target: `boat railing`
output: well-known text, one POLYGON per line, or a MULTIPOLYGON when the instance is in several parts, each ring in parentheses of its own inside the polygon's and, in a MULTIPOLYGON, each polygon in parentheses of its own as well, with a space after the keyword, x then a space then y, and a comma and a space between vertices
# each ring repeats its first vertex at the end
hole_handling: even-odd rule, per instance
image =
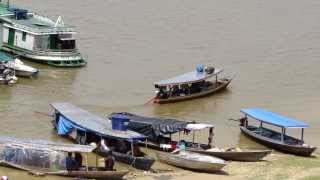
POLYGON ((50 54, 54 55, 57 54, 55 55, 67 54, 74 53, 78 53, 78 49, 49 49, 45 50, 41 49, 36 49, 32 51, 38 54, 50 54))

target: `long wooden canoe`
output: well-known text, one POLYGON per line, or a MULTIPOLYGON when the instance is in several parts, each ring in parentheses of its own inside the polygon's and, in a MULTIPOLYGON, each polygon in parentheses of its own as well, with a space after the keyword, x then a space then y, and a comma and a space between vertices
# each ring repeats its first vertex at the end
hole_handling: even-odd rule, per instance
MULTIPOLYGON (((259 131, 256 131, 258 128, 253 126, 248 126, 247 128, 243 126, 240 126, 241 131, 246 135, 256 141, 268 147, 287 153, 289 153, 302 156, 309 156, 315 151, 316 147, 304 144, 298 143, 294 143, 290 144, 282 142, 278 139, 276 139, 276 137, 280 137, 282 135, 280 133, 264 128, 259 128, 259 130, 259 131), (265 134, 270 134, 269 137, 266 137, 265 134), (265 132, 264 133, 260 133, 260 129, 261 130, 265 132)), ((292 141, 293 142, 298 142, 301 141, 297 139, 289 136, 285 136, 286 142, 292 141)))
POLYGON ((253 162, 262 160, 263 158, 272 152, 272 150, 265 150, 245 149, 240 149, 238 150, 236 149, 228 151, 225 150, 221 151, 211 151, 210 149, 206 150, 202 149, 188 149, 188 151, 196 152, 197 153, 204 154, 221 158, 221 159, 235 161, 242 161, 253 162))
POLYGON ((3 166, 9 167, 29 172, 31 174, 39 176, 52 175, 63 176, 70 177, 74 177, 100 179, 121 179, 130 171, 111 171, 95 170, 91 170, 91 168, 90 167, 88 171, 85 170, 81 171, 68 171, 64 170, 54 171, 48 171, 41 169, 34 169, 29 167, 25 167, 18 165, 5 161, 0 161, 0 165, 3 166))

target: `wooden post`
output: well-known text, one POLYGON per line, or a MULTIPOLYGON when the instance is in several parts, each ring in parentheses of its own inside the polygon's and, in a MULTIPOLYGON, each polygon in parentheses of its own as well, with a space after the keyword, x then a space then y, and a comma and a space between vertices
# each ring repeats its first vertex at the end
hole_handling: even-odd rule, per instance
POLYGON ((305 143, 303 142, 304 136, 304 128, 302 128, 301 133, 301 144, 305 143))

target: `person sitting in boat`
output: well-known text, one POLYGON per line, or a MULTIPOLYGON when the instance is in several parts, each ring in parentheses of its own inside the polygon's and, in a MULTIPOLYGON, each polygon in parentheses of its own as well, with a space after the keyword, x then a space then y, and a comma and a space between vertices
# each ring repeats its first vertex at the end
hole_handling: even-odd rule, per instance
POLYGON ((177 147, 178 147, 179 150, 186 150, 186 141, 184 140, 180 140, 177 147))
POLYGON ((128 151, 127 145, 126 145, 125 141, 121 140, 120 140, 117 142, 116 151, 122 153, 127 153, 128 151))
POLYGON ((99 147, 99 151, 105 154, 106 154, 110 151, 112 150, 106 145, 105 140, 106 139, 101 139, 99 147))
POLYGON ((112 154, 112 151, 109 151, 106 157, 104 158, 105 168, 106 171, 113 171, 114 169, 114 165, 115 159, 112 154))
POLYGON ((209 130, 208 143, 208 147, 211 148, 215 147, 213 143, 213 139, 214 133, 213 132, 213 128, 212 126, 209 130))

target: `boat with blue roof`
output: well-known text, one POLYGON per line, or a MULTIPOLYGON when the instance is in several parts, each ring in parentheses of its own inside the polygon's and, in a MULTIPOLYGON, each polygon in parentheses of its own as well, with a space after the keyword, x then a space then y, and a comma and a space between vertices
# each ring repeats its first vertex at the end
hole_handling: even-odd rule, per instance
POLYGON ((34 12, 29 12, 28 10, 14 7, 7 0, 8 3, 0 2, 0 43, 2 50, 18 55, 30 60, 48 64, 53 66, 66 67, 77 67, 86 65, 86 61, 77 49, 75 35, 76 33, 75 28, 69 25, 65 24, 61 16, 55 21, 34 12))
POLYGON ((133 166, 138 169, 145 170, 149 170, 154 163, 155 159, 148 156, 140 150, 137 143, 141 141, 145 141, 147 137, 139 133, 128 130, 128 119, 121 116, 114 117, 111 121, 102 118, 78 107, 70 103, 61 102, 63 103, 52 103, 51 105, 54 110, 54 118, 52 122, 55 129, 58 135, 70 138, 79 144, 89 144, 94 143, 99 145, 95 152, 102 156, 108 156, 111 149, 111 151, 116 160, 133 166), (103 148, 109 149, 109 151, 105 151, 103 148))
POLYGON ((218 78, 218 75, 222 73, 223 69, 214 68, 210 66, 198 65, 196 70, 187 73, 168 79, 159 81, 154 83, 156 89, 156 97, 154 97, 153 102, 161 104, 164 103, 169 103, 188 100, 202 97, 210 95, 218 92, 225 89, 230 83, 232 79, 228 77, 218 78), (213 80, 209 79, 213 77, 213 80))
POLYGON ((268 111, 263 109, 257 108, 247 108, 245 109, 241 109, 241 112, 245 115, 243 118, 239 119, 240 123, 240 130, 246 135, 256 141, 268 147, 287 153, 303 156, 310 156, 316 149, 316 147, 306 144, 304 140, 304 129, 309 127, 309 125, 303 122, 268 111), (300 139, 290 136, 286 133, 286 129, 301 129, 301 137, 300 139), (249 120, 255 120, 260 122, 260 126, 250 125, 248 124, 249 120), (265 124, 281 128, 281 132, 278 132, 275 130, 264 126, 265 124))

